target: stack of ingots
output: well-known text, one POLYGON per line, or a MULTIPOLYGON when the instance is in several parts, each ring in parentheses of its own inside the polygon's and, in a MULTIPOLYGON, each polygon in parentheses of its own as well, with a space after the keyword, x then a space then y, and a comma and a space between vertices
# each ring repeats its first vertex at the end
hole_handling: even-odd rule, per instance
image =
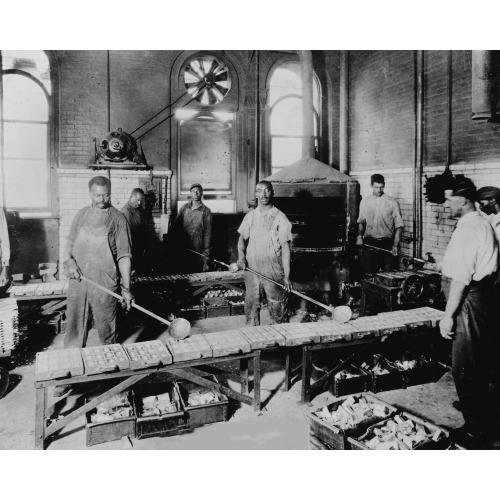
POLYGON ((6 352, 14 350, 18 343, 19 338, 18 313, 17 301, 14 299, 7 298, 3 299, 0 299, 0 353, 6 352))

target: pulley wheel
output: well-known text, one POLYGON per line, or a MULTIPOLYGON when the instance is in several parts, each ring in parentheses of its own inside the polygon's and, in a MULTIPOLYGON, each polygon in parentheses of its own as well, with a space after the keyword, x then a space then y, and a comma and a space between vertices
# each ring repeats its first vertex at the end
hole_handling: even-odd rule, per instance
POLYGON ((403 281, 402 290, 403 294, 405 298, 409 301, 417 301, 422 296, 424 289, 424 284, 422 279, 417 275, 411 275, 403 281))

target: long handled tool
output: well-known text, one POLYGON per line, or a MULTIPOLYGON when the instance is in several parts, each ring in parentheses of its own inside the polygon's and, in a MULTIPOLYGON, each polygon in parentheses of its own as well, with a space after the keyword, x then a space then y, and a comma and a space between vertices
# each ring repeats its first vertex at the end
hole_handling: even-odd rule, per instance
POLYGON ((366 244, 363 244, 364 247, 366 247, 377 250, 389 253, 393 255, 392 252, 392 251, 381 248, 366 244))
MULTIPOLYGON (((169 326, 168 332, 170 336, 176 339, 182 339, 188 336, 191 328, 190 324, 185 318, 176 318, 171 322, 157 315, 137 304, 133 302, 132 307, 169 326)), ((123 297, 116 293, 111 291, 97 283, 82 275, 80 278, 88 283, 121 301, 123 297)))
MULTIPOLYGON (((290 292, 325 309, 332 313, 334 313, 335 308, 328 306, 305 295, 297 291, 292 289, 290 292)), ((286 287, 282 284, 262 274, 247 267, 245 267, 244 270, 252 273, 264 279, 273 283, 281 288, 286 290, 286 287)), ((220 261, 213 258, 209 258, 212 260, 226 267, 231 271, 236 271, 237 269, 235 268, 236 264, 228 264, 220 261)), ((193 250, 185 248, 187 250, 198 255, 203 256, 202 254, 193 250)), ((349 317, 346 321, 351 318, 349 314, 349 317)))

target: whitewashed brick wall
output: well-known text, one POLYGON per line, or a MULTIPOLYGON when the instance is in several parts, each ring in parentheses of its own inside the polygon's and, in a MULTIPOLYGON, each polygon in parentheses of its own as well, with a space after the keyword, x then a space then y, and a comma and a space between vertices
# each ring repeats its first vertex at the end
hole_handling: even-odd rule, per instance
MULTIPOLYGON (((427 252, 431 252, 433 257, 438 261, 442 260, 446 248, 457 220, 450 218, 450 212, 443 205, 425 202, 425 176, 430 177, 444 173, 445 166, 433 166, 423 168, 422 191, 422 224, 423 228, 422 249, 424 259, 427 252)), ((382 169, 375 171, 354 171, 349 174, 360 182, 362 197, 371 195, 370 176, 374 173, 381 173, 386 178, 386 193, 395 198, 399 202, 405 226, 403 233, 404 240, 413 236, 413 172, 411 168, 400 169, 382 169)), ((478 188, 488 185, 500 187, 500 162, 457 164, 450 167, 453 174, 462 174, 470 178, 478 188)), ((413 242, 402 242, 401 251, 403 255, 412 256, 413 242)))
MULTIPOLYGON (((59 253, 61 261, 63 260, 63 250, 70 230, 71 224, 76 213, 82 208, 91 204, 89 193, 88 182, 92 177, 100 175, 107 177, 107 170, 95 171, 88 169, 58 168, 59 186, 60 226, 59 249, 59 253)), ((148 173, 140 171, 111 170, 112 195, 111 200, 114 207, 120 210, 128 200, 132 189, 139 187, 139 178, 148 177, 148 173)), ((159 238, 160 226, 160 218, 154 218, 154 228, 150 228, 159 238)), ((155 175, 162 175, 163 171, 155 170, 155 175)))

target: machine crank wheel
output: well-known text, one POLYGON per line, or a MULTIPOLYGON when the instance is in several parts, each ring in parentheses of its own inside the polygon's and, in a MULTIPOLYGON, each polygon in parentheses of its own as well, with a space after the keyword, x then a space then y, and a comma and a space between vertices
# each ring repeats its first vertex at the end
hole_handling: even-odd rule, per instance
POLYGON ((229 91, 231 87, 231 80, 229 68, 223 63, 215 57, 211 55, 204 55, 192 59, 186 66, 184 72, 184 82, 188 93, 201 104, 205 106, 213 106, 221 102, 229 91))
POLYGON ((402 289, 403 295, 405 299, 412 302, 420 299, 424 291, 424 285, 423 281, 418 275, 412 275, 405 279, 402 285, 402 289))

